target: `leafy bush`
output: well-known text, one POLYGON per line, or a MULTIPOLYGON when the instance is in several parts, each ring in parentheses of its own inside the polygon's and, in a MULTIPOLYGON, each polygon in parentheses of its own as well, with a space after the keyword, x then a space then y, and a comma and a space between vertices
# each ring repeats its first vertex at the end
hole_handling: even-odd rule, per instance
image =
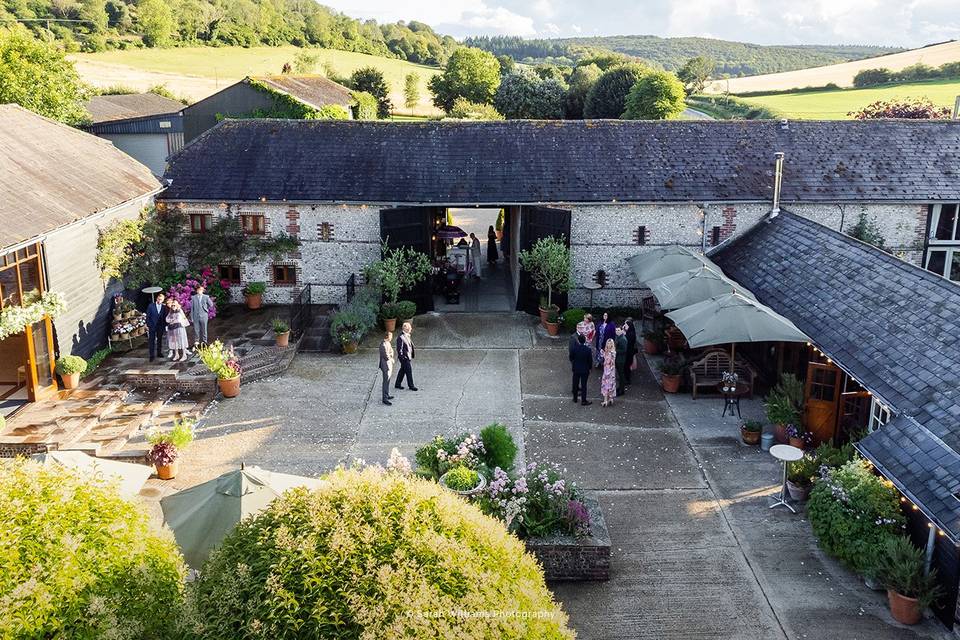
POLYGON ((864 69, 860 71, 854 76, 853 85, 858 88, 873 86, 891 82, 895 78, 895 73, 887 68, 874 68, 872 69, 864 69))
POLYGON ((567 88, 563 81, 552 78, 543 79, 531 70, 523 69, 503 76, 493 102, 495 109, 507 119, 562 119, 564 114, 564 99, 567 88))
POLYGON ((785 425, 798 423, 802 414, 804 392, 802 383, 792 374, 783 374, 779 383, 767 396, 765 400, 766 416, 771 423, 785 425))
POLYGON ((484 462, 486 453, 484 442, 474 434, 464 434, 454 438, 448 438, 438 435, 433 440, 417 449, 415 453, 415 460, 417 464, 417 473, 424 477, 435 480, 455 466, 464 466, 471 469, 480 469, 485 466, 484 462))
POLYGON ((370 468, 362 471, 340 469, 327 476, 327 487, 312 492, 302 489, 287 492, 256 517, 243 520, 212 555, 189 591, 193 632, 209 640, 261 637, 281 640, 310 637, 330 639, 475 637, 513 639, 553 639, 574 637, 566 625, 566 617, 545 585, 541 569, 519 540, 507 534, 501 525, 434 483, 370 468), (454 612, 506 611, 517 615, 441 615, 454 612))
POLYGON ((380 312, 380 316, 385 319, 394 319, 398 318, 399 310, 399 303, 387 302, 381 306, 380 312))
POLYGON ((905 524, 897 492, 891 483, 873 474, 864 460, 853 460, 836 469, 829 470, 815 483, 808 505, 808 516, 813 530, 821 547, 853 570, 866 575, 873 575, 876 570, 874 550, 883 543, 887 535, 900 533, 905 524))
POLYGON ((245 285, 242 292, 246 296, 251 296, 265 293, 266 287, 265 282, 255 281, 254 282, 250 282, 245 285))
POLYGON ((490 53, 473 47, 459 47, 451 54, 442 73, 432 77, 427 84, 433 96, 433 104, 447 112, 451 111, 457 98, 463 98, 471 102, 481 104, 490 104, 500 83, 500 62, 490 53))
POLYGON ((195 421, 188 419, 182 419, 175 421, 171 429, 167 430, 155 429, 150 431, 147 435, 147 440, 152 446, 161 443, 170 443, 179 450, 185 450, 193 441, 195 436, 194 429, 195 421))
POLYGON ((531 249, 520 252, 518 257, 522 268, 529 272, 536 288, 541 291, 546 293, 548 308, 552 306, 552 295, 554 291, 561 293, 566 291, 572 286, 571 269, 571 251, 562 238, 550 236, 538 239, 531 249))
POLYGON ((850 443, 845 444, 838 448, 825 441, 819 445, 814 452, 814 456, 820 466, 825 466, 831 469, 838 468, 851 461, 856 457, 856 448, 850 443))
POLYGON ((462 465, 457 465, 449 470, 443 477, 443 483, 449 488, 458 491, 469 491, 477 486, 479 479, 479 474, 474 470, 462 465))
POLYGON ((80 378, 84 378, 92 374, 96 369, 105 359, 108 356, 112 353, 112 349, 108 346, 95 352, 87 362, 87 366, 80 378))
POLYGON ((272 328, 275 334, 277 335, 286 333, 290 331, 290 327, 288 323, 283 320, 279 318, 275 318, 272 322, 272 328))
POLYGON ((952 110, 946 106, 936 105, 928 97, 918 97, 888 100, 879 100, 857 111, 848 113, 851 117, 860 120, 892 118, 909 119, 950 119, 952 110))
POLYGON ((376 120, 378 116, 379 103, 374 95, 364 91, 351 91, 353 102, 354 116, 356 120, 376 120))
POLYGON ((84 372, 87 368, 87 361, 82 357, 74 355, 65 355, 56 359, 55 368, 58 375, 69 375, 84 372))
POLYGON ((448 113, 446 118, 464 120, 491 121, 499 121, 505 119, 503 115, 499 113, 495 107, 489 104, 472 102, 462 97, 457 97, 448 113))
POLYGON ((397 303, 397 316, 398 320, 408 320, 414 317, 417 312, 417 308, 414 302, 407 300, 402 300, 397 303))
POLYGON ((483 452, 480 456, 488 469, 493 469, 498 467, 509 472, 513 467, 518 449, 512 436, 505 425, 500 423, 493 423, 483 428, 479 434, 483 445, 483 452))
POLYGON ((622 119, 660 120, 676 118, 686 108, 684 86, 674 74, 664 71, 655 71, 645 75, 636 82, 630 90, 625 101, 625 109, 621 116, 622 119))
POLYGON ((749 432, 761 432, 763 427, 763 423, 759 421, 751 420, 747 420, 742 424, 743 429, 749 432))
POLYGON ((572 308, 563 312, 563 325, 566 330, 571 332, 575 330, 578 323, 582 321, 587 312, 585 309, 579 308, 572 308))
POLYGON ((682 374, 686 366, 685 360, 679 356, 665 357, 658 367, 663 374, 673 376, 682 374))
POLYGON ((0 610, 0 638, 116 638, 133 640, 166 638, 171 632, 180 603, 185 567, 171 535, 152 528, 148 514, 137 504, 123 499, 115 486, 78 477, 75 471, 45 466, 19 458, 0 466, 0 550, 0 610))
POLYGON ((792 482, 799 485, 808 486, 812 483, 815 476, 817 476, 820 464, 814 455, 806 454, 800 459, 789 463, 788 475, 788 479, 792 482))
POLYGON ((650 72, 650 68, 638 63, 629 63, 614 67, 602 74, 592 86, 586 96, 584 103, 583 116, 589 119, 619 119, 626 109, 626 99, 632 87, 645 75, 650 72))
POLYGON ((877 575, 886 587, 904 596, 918 599, 921 610, 926 609, 942 594, 937 581, 937 571, 933 568, 928 574, 925 570, 925 556, 923 550, 915 547, 907 536, 890 536, 880 548, 877 570, 877 575))

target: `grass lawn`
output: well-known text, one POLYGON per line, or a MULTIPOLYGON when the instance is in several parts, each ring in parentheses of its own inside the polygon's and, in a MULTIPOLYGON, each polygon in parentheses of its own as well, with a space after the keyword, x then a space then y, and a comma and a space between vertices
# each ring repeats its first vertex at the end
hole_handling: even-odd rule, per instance
POLYGON ((930 81, 861 89, 845 89, 829 91, 786 93, 782 94, 741 97, 744 101, 773 108, 782 111, 790 117, 800 119, 848 119, 848 112, 855 111, 876 101, 908 97, 927 97, 937 104, 952 107, 957 95, 960 95, 960 80, 936 80, 930 81))
MULTIPOLYGON (((249 75, 279 74, 285 62, 292 63, 299 49, 295 46, 246 48, 238 47, 198 47, 159 49, 136 49, 74 54, 70 57, 79 62, 103 63, 109 65, 120 65, 142 71, 225 80, 237 80, 249 75)), ((329 63, 338 75, 347 76, 356 69, 372 65, 382 71, 391 88, 391 96, 396 106, 402 108, 404 83, 407 73, 416 72, 420 77, 421 105, 430 106, 430 98, 427 82, 439 69, 400 60, 337 50, 309 49, 320 57, 320 62, 316 71, 321 72, 325 63, 329 63)), ((166 83, 176 93, 176 79, 166 83)))

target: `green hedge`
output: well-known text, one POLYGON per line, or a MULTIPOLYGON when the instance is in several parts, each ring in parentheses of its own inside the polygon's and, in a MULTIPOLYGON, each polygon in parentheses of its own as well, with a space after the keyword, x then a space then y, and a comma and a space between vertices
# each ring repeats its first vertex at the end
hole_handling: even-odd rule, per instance
POLYGON ((687 103, 691 108, 704 112, 718 119, 746 119, 751 120, 760 119, 783 119, 787 116, 779 110, 750 103, 734 96, 712 96, 699 95, 688 97, 687 103))

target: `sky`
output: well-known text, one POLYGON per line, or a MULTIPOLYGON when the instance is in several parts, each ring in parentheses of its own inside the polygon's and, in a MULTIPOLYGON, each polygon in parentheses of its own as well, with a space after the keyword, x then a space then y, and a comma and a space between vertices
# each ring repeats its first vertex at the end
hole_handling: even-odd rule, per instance
POLYGON ((433 26, 438 32, 460 38, 470 35, 517 35, 530 38, 611 35, 698 36, 764 44, 868 44, 907 47, 915 47, 951 39, 960 39, 960 0, 795 0, 789 3, 770 0, 533 0, 319 0, 323 3, 354 17, 385 22, 418 20, 433 26))

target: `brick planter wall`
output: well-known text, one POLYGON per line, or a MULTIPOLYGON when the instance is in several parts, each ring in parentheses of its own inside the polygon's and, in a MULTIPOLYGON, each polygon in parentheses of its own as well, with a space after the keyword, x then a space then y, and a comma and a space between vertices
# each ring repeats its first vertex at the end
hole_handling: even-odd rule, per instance
POLYGON ((590 514, 591 520, 591 535, 582 539, 567 535, 558 535, 526 540, 526 548, 536 556, 543 567, 546 580, 551 581, 581 581, 585 580, 604 581, 610 578, 610 539, 599 504, 595 498, 585 497, 584 502, 590 514))

